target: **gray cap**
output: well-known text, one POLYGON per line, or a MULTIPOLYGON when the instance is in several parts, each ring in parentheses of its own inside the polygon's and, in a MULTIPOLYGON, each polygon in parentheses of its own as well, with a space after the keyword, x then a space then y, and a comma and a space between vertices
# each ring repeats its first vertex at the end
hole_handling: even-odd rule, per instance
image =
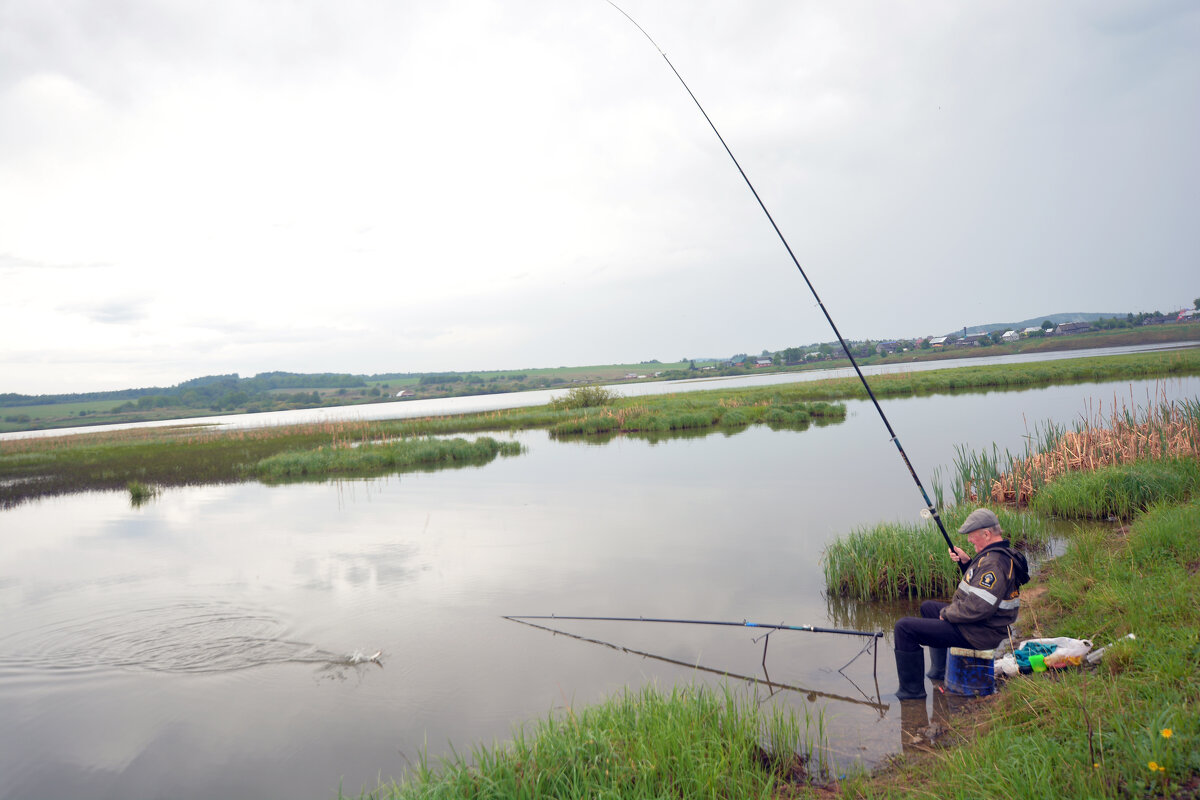
POLYGON ((998 532, 1002 532, 999 521, 995 513, 985 508, 980 508, 970 513, 963 524, 957 531, 961 534, 966 534, 984 528, 995 528, 998 532))

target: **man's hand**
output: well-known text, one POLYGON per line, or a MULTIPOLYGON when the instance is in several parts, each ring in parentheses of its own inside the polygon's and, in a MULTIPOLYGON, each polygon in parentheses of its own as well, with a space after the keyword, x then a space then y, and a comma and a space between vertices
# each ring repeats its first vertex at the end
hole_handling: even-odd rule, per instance
POLYGON ((967 563, 970 561, 970 557, 961 548, 955 547, 948 551, 951 559, 958 563, 967 563))

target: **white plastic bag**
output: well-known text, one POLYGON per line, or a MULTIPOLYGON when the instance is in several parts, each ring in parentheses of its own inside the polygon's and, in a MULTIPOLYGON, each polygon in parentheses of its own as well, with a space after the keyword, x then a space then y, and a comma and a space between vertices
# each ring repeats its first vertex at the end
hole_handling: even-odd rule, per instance
POLYGON ((1090 640, 1065 637, 1056 637, 1054 638, 1028 639, 1021 643, 1021 648, 1030 643, 1056 646, 1054 652, 1045 656, 1044 660, 1047 667, 1062 667, 1070 665, 1077 666, 1081 664, 1085 656, 1092 650, 1093 644, 1090 640))
POLYGON ((1009 653, 994 661, 994 673, 1008 677, 1019 674, 1019 667, 1013 654, 1009 653))

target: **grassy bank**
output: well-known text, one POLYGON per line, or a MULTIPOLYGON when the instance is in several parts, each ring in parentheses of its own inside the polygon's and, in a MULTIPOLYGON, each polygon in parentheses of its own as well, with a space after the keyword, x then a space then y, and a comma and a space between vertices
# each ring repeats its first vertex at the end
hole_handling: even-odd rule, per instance
POLYGON ((1036 511, 1055 516, 1100 519, 1112 518, 1129 519, 1139 512, 1157 504, 1178 502, 1195 495, 1200 488, 1200 462, 1190 456, 1108 466, 1089 472, 1070 472, 1046 486, 1034 496, 1031 505, 1036 511))
MULTIPOLYGON (((1158 502, 1179 502, 1191 496, 1200 485, 1200 402, 1156 403, 1139 413, 1118 406, 1107 419, 1081 423, 1071 433, 1048 424, 1029 440, 1024 456, 961 450, 956 458, 955 503, 940 512, 945 526, 951 535, 979 501, 974 487, 983 487, 994 503, 1030 506, 1046 515, 1069 518, 1128 518, 1158 502)), ((958 581, 958 567, 941 555, 947 547, 933 520, 920 524, 886 523, 855 532, 827 547, 822 559, 828 593, 865 600, 889 600, 909 596, 949 596, 958 581)), ((1019 548, 1036 552, 1048 545, 1049 533, 1043 516, 1022 514, 1000 507, 1001 525, 1007 538, 1019 548)))
POLYGON ((1200 453, 1200 401, 1193 399, 1176 403, 1152 402, 1144 409, 1132 409, 1123 403, 1114 405, 1106 417, 1081 418, 1070 431, 1051 423, 1037 426, 1022 454, 1001 453, 993 446, 991 453, 960 450, 956 463, 955 502, 976 501, 980 495, 994 502, 1025 506, 1034 499, 1043 486, 1061 476, 1150 459, 1196 458, 1200 453))
POLYGON ((620 695, 605 703, 547 719, 530 731, 519 730, 510 744, 476 749, 470 757, 454 757, 435 766, 423 760, 409 781, 385 786, 362 796, 410 800, 483 800, 487 798, 690 798, 775 798, 823 768, 822 749, 813 739, 812 725, 802 726, 793 715, 761 711, 756 705, 727 691, 721 694, 707 688, 676 689, 668 694, 652 689, 620 695))
POLYGON ((1019 677, 1006 682, 1003 689, 957 723, 968 739, 964 746, 905 761, 886 775, 854 780, 842 788, 845 796, 868 798, 931 796, 944 798, 1011 797, 1195 797, 1200 784, 1200 672, 1196 667, 1200 644, 1200 502, 1156 506, 1138 517, 1128 529, 1093 527, 1079 531, 1064 554, 1043 568, 1034 591, 1026 591, 1019 626, 1026 636, 1067 636, 1090 639, 1100 645, 1115 642, 1097 668, 1056 670, 1039 677, 1019 677), (1122 639, 1131 632, 1137 640, 1122 639))

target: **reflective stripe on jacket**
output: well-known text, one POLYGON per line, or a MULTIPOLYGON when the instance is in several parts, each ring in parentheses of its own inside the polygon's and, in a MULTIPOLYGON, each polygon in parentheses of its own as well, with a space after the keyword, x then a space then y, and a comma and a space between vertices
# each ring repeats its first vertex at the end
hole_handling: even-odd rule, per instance
POLYGON ((975 649, 992 649, 1006 637, 1008 626, 1015 622, 1019 611, 1019 570, 1008 548, 1008 541, 1002 540, 983 549, 972 559, 957 588, 949 605, 941 613, 942 618, 954 624, 975 649))

